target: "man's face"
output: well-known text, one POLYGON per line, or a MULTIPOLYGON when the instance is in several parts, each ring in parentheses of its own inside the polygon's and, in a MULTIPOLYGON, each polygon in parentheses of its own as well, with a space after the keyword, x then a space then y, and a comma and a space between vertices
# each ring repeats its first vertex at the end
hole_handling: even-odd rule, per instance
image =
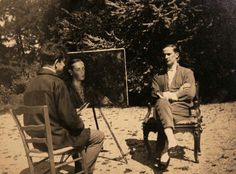
POLYGON ((79 62, 75 62, 72 66, 72 70, 71 70, 73 78, 78 79, 76 80, 83 81, 85 78, 85 66, 83 62, 81 61, 77 61, 79 62))
POLYGON ((177 63, 179 57, 179 53, 178 52, 174 52, 174 48, 172 47, 166 47, 163 49, 163 53, 168 67, 170 67, 176 63, 177 63))
POLYGON ((55 67, 56 72, 60 74, 61 73, 62 73, 65 66, 65 59, 64 59, 60 61, 57 61, 56 63, 56 67, 55 65, 56 69, 55 67))

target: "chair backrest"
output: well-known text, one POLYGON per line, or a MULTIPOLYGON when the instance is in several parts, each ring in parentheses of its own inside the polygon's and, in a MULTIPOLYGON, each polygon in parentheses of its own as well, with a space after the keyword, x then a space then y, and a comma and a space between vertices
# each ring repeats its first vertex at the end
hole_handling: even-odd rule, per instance
POLYGON ((26 153, 29 154, 31 151, 30 147, 29 149, 29 144, 35 143, 44 144, 46 145, 49 154, 53 154, 52 136, 51 133, 50 121, 49 116, 48 109, 47 105, 41 106, 32 106, 20 105, 22 106, 18 106, 14 109, 10 109, 11 114, 15 122, 20 134, 26 153), (44 118, 44 123, 39 125, 22 125, 19 119, 19 116, 22 115, 24 116, 25 114, 28 115, 33 116, 31 117, 36 116, 39 114, 43 116, 44 118), (41 138, 35 137, 30 137, 26 135, 26 131, 35 131, 33 132, 42 131, 40 132, 45 131, 45 137, 41 138))
POLYGON ((195 99, 198 100, 200 99, 199 94, 199 82, 195 82, 196 92, 195 99))
POLYGON ((201 100, 200 102, 199 89, 199 82, 197 82, 195 83, 196 93, 194 99, 193 98, 194 108, 201 110, 200 109, 200 104, 201 100))

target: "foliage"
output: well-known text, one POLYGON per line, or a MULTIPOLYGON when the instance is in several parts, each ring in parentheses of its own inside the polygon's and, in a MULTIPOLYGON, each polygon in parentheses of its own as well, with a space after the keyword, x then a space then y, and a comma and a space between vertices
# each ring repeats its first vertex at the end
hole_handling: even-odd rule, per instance
POLYGON ((235 91, 232 86, 235 86, 235 49, 236 43, 232 36, 235 36, 236 28, 235 20, 236 6, 235 1, 206 0, 208 1, 186 0, 86 0, 80 1, 70 0, 2 0, 0 3, 0 21, 6 22, 0 29, 0 59, 2 63, 9 65, 9 58, 19 62, 22 69, 23 64, 31 63, 38 60, 38 51, 41 43, 47 40, 63 43, 69 51, 97 49, 117 47, 125 47, 127 55, 128 81, 131 103, 136 104, 144 104, 149 96, 151 78, 162 66, 163 62, 161 52, 161 48, 165 43, 174 42, 178 43, 182 51, 181 59, 180 63, 193 69, 201 87, 200 91, 203 100, 207 101, 220 100, 234 100, 236 97, 235 91), (5 43, 15 39, 16 44, 7 48, 5 43))

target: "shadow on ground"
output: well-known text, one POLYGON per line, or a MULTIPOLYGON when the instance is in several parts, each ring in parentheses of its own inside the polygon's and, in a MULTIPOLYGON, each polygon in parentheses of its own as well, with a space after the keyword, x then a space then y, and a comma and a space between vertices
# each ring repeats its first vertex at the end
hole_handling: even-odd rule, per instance
MULTIPOLYGON (((152 156, 150 157, 148 157, 148 154, 145 146, 143 142, 143 140, 134 139, 130 138, 132 139, 126 139, 126 143, 128 146, 130 150, 131 158, 136 161, 151 168, 155 174, 160 174, 165 172, 159 171, 156 169, 155 169, 153 165, 155 161, 156 151, 156 141, 152 140, 149 141, 150 146, 152 151, 152 156)), ((192 160, 185 156, 184 156, 180 158, 176 158, 178 159, 186 161, 193 162, 193 163, 196 162, 192 160)), ((187 150, 194 151, 188 147, 184 146, 182 146, 185 151, 187 150)))
POLYGON ((130 138, 132 139, 126 139, 126 143, 128 146, 130 150, 131 158, 136 161, 151 168, 153 170, 154 174, 161 174, 164 172, 159 171, 156 169, 154 167, 155 157, 156 153, 155 154, 156 141, 151 140, 149 141, 151 149, 152 149, 152 156, 150 157, 148 157, 148 154, 143 142, 143 140, 134 139, 130 138))
MULTIPOLYGON (((42 163, 35 166, 35 173, 38 174, 50 174, 50 169, 49 171, 50 167, 48 166, 50 166, 49 162, 42 162, 42 163)), ((66 174, 64 173, 70 174, 74 174, 74 167, 69 165, 65 165, 67 166, 63 166, 58 173, 59 174, 66 174)), ((25 168, 27 169, 23 169, 20 173, 21 174, 30 174, 30 172, 29 168, 25 168)))

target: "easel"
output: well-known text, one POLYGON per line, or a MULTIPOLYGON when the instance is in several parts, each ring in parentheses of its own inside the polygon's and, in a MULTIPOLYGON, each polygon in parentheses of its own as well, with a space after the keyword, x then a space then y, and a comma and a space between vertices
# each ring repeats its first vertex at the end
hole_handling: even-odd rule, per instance
MULTIPOLYGON (((100 113, 110 132, 112 136, 112 137, 114 140, 121 154, 123 159, 124 159, 126 164, 128 164, 128 162, 122 149, 119 143, 118 142, 116 137, 115 136, 115 135, 112 130, 106 118, 101 109, 101 107, 98 107, 100 113)), ((99 131, 99 127, 97 119, 96 112, 94 106, 92 106, 92 109, 93 113, 96 126, 96 127, 99 131)))

